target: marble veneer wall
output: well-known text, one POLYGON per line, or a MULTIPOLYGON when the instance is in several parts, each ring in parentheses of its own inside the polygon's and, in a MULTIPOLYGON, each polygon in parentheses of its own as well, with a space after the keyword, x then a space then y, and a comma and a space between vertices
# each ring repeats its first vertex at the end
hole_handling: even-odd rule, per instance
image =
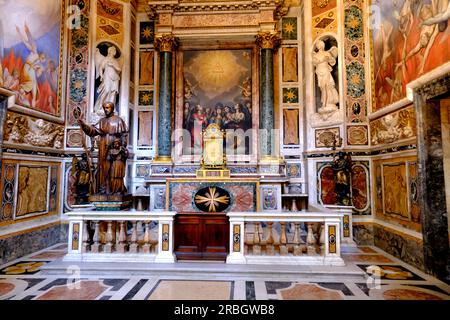
POLYGON ((42 228, 31 229, 24 232, 10 235, 7 237, 0 237, 0 264, 4 264, 21 257, 46 248, 55 244, 67 241, 68 228, 68 224, 55 223, 42 228))

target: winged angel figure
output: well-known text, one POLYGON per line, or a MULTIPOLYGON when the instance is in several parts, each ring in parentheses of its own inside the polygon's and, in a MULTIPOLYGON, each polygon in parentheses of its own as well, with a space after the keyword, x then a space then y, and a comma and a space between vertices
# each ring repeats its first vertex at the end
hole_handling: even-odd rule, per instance
POLYGON ((335 45, 330 50, 325 50, 325 43, 320 40, 316 46, 316 50, 313 54, 313 63, 316 68, 315 72, 317 77, 318 85, 321 91, 321 96, 322 106, 317 110, 321 114, 331 114, 338 110, 337 104, 339 103, 339 94, 336 88, 336 85, 332 75, 333 69, 337 62, 338 49, 335 45))
POLYGON ((102 107, 104 103, 111 102, 115 104, 117 95, 119 94, 120 76, 122 69, 123 62, 122 58, 115 58, 117 51, 115 46, 108 47, 107 56, 103 55, 97 47, 95 55, 96 79, 100 78, 101 83, 97 89, 98 97, 94 107, 94 112, 98 114, 103 111, 102 107))

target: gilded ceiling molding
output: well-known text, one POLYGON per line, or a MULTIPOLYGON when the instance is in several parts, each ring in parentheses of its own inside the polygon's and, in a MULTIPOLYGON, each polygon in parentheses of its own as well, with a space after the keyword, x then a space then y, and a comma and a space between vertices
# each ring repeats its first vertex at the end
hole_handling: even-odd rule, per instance
POLYGON ((155 48, 161 52, 171 52, 175 50, 178 46, 178 41, 176 37, 172 34, 157 34, 155 37, 155 48))
POLYGON ((278 31, 272 31, 268 32, 259 32, 256 36, 256 44, 262 49, 271 49, 276 50, 281 44, 281 38, 278 31))

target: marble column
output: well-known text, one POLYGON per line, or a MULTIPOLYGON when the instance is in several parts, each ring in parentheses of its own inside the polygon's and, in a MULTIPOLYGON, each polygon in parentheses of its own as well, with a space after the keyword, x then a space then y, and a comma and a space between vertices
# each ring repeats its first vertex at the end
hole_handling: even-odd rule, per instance
POLYGON ((260 32, 256 37, 256 42, 260 49, 261 60, 260 61, 260 127, 259 125, 260 133, 260 157, 262 161, 269 159, 274 159, 275 153, 272 137, 274 133, 275 124, 274 101, 274 71, 273 60, 274 52, 280 44, 281 40, 277 32, 260 32))
POLYGON ((172 127, 172 99, 173 95, 172 90, 172 71, 173 52, 177 45, 177 39, 171 34, 164 34, 155 36, 155 48, 160 52, 159 57, 159 94, 158 117, 158 144, 156 162, 171 162, 171 153, 172 145, 171 141, 172 127))
POLYGON ((417 132, 419 168, 418 172, 419 180, 419 195, 421 211, 424 258, 425 268, 427 272, 443 280, 450 280, 450 263, 446 197, 445 189, 441 118, 440 104, 439 100, 428 100, 420 94, 415 94, 415 104, 417 120, 417 132))

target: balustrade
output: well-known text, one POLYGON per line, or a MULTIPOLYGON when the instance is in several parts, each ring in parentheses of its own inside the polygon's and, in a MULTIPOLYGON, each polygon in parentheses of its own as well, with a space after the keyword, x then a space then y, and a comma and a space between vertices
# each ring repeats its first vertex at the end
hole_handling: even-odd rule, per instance
POLYGON ((69 235, 69 251, 64 260, 76 260, 80 259, 97 261, 100 259, 105 259, 121 261, 128 261, 130 255, 133 255, 133 260, 141 260, 159 262, 175 262, 172 243, 173 241, 172 232, 169 233, 169 239, 164 239, 167 245, 162 246, 162 239, 163 235, 161 231, 162 225, 168 225, 164 228, 171 230, 173 227, 173 218, 176 213, 170 212, 160 212, 154 213, 146 211, 137 211, 103 212, 100 211, 96 212, 71 212, 67 214, 70 222, 69 235), (138 230, 141 223, 144 230, 138 230))
POLYGON ((345 265, 340 255, 340 226, 342 214, 330 212, 309 212, 299 213, 229 213, 231 234, 233 234, 234 243, 230 243, 230 254, 227 259, 227 263, 256 264, 294 264, 317 265, 345 265), (248 250, 238 249, 244 247, 236 244, 236 239, 243 239, 244 246, 248 250), (235 230, 240 230, 241 235, 236 234, 235 230))

